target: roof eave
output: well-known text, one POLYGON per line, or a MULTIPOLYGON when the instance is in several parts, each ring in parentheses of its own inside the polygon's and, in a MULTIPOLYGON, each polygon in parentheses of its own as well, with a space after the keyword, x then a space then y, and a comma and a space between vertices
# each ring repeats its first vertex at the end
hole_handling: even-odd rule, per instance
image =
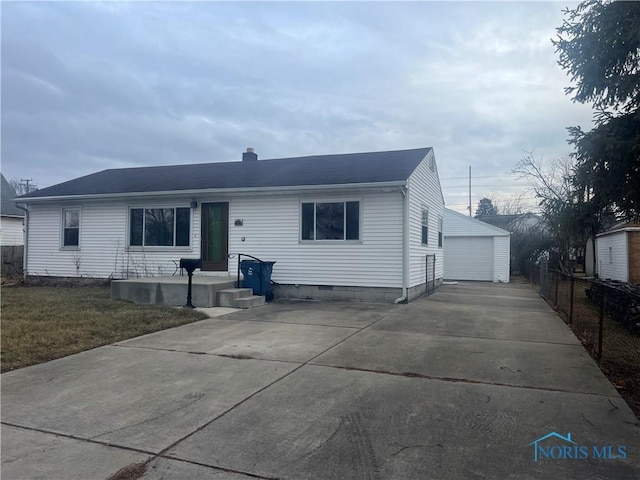
POLYGON ((611 234, 623 232, 631 232, 640 231, 640 227, 624 227, 626 228, 621 228, 608 231, 597 234, 596 237, 598 237, 611 234))
POLYGON ((210 189, 175 190, 165 191, 133 192, 98 194, 69 195, 17 198, 13 199, 14 202, 23 203, 36 203, 50 201, 64 201, 75 200, 131 198, 159 196, 168 197, 220 194, 241 193, 254 194, 280 192, 289 193, 311 191, 315 190, 320 191, 359 188, 378 188, 401 187, 407 185, 407 180, 394 181, 363 183, 308 185, 261 187, 216 188, 210 189))

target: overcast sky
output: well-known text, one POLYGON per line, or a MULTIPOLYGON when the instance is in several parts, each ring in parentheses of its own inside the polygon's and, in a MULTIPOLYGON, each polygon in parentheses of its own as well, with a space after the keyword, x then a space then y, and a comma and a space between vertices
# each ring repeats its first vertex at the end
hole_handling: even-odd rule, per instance
POLYGON ((29 178, 41 188, 107 168, 239 160, 245 147, 254 146, 260 158, 434 147, 447 206, 465 212, 468 168, 472 165, 474 209, 481 196, 501 194, 507 198, 522 191, 521 182, 508 173, 525 152, 535 149, 536 156, 551 159, 570 152, 565 126, 591 124, 591 108, 571 102, 563 90, 570 80, 560 68, 550 40, 563 19, 562 9, 575 3, 458 2, 386 3, 155 2, 113 3, 2 2, 2 173, 8 178, 29 178))

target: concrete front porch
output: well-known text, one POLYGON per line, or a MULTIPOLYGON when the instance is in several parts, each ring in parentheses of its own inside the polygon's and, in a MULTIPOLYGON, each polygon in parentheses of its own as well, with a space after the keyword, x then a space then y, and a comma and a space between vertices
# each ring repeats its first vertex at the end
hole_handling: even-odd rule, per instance
MULTIPOLYGON (((188 284, 188 276, 147 277, 112 281, 110 295, 112 299, 129 301, 139 304, 149 304, 179 306, 185 305, 186 301, 188 284)), ((194 274, 192 286, 192 304, 197 307, 213 307, 220 306, 240 308, 247 308, 264 304, 264 296, 253 296, 251 289, 235 288, 236 277, 221 277, 199 276, 194 274)))

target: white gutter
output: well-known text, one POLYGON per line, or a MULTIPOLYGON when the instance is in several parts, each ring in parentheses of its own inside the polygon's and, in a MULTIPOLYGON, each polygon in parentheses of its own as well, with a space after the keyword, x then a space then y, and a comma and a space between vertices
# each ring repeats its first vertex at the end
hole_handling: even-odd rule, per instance
POLYGON ((12 200, 24 203, 32 203, 50 201, 54 200, 59 201, 91 199, 113 199, 132 197, 173 196, 185 196, 223 194, 237 193, 242 194, 275 193, 273 192, 294 193, 298 191, 304 192, 316 190, 319 191, 343 189, 366 188, 380 188, 406 186, 407 181, 403 180, 400 181, 360 183, 338 184, 259 187, 217 188, 203 189, 159 191, 114 193, 104 194, 94 194, 72 195, 37 197, 16 198, 12 200))
POLYGON ((403 205, 403 248, 402 246, 403 254, 403 280, 402 295, 393 301, 396 304, 407 301, 408 296, 409 275, 410 253, 410 241, 409 232, 410 221, 409 223, 410 215, 409 190, 409 180, 407 180, 407 184, 401 191, 404 198, 403 205))

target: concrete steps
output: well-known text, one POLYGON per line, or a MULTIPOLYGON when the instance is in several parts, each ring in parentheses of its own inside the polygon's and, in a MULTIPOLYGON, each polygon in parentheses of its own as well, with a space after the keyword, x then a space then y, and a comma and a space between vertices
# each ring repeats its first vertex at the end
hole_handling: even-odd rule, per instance
POLYGON ((217 292, 217 306, 239 308, 246 309, 265 304, 265 297, 261 296, 253 295, 251 288, 228 288, 217 292))
MULTIPOLYGON (((186 302, 188 276, 173 276, 171 277, 150 277, 122 280, 115 280, 111 282, 111 299, 125 300, 140 304, 153 304, 183 306, 186 302)), ((265 304, 265 296, 254 296, 251 288, 235 288, 235 279, 228 277, 210 277, 194 275, 192 289, 192 304, 197 307, 214 307, 219 306, 245 309, 265 304)))

